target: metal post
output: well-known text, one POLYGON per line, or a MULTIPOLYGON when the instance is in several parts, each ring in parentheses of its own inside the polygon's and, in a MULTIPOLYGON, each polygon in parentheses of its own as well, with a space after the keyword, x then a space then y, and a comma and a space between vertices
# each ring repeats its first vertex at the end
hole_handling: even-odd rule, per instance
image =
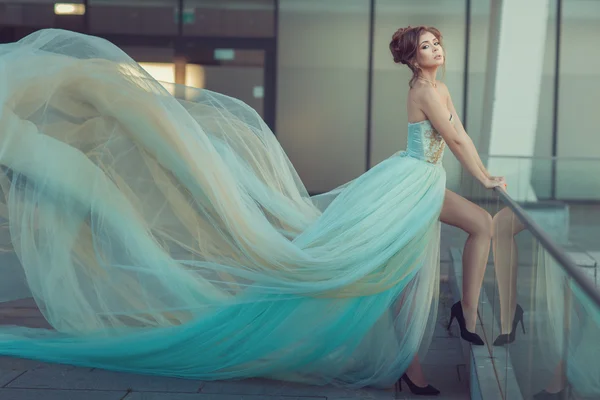
MULTIPOLYGON (((553 107, 552 132, 552 156, 557 158, 558 126, 559 94, 560 74, 560 51, 562 15, 562 0, 557 0, 556 32, 555 39, 554 80, 553 107)), ((556 191, 557 159, 553 157, 551 164, 551 199, 556 201, 556 191)))
POLYGON ((366 159, 365 171, 369 171, 371 162, 372 122, 373 85, 374 45, 375 14, 375 0, 370 0, 369 23, 369 33, 368 64, 367 98, 366 134, 366 154, 365 161, 366 159))

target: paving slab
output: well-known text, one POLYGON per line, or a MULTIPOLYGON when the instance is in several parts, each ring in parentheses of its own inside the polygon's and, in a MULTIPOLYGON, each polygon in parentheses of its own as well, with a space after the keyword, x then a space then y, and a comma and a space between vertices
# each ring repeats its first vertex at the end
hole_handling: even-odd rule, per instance
POLYGON ((71 370, 48 368, 40 368, 27 371, 11 382, 7 387, 12 388, 45 389, 52 389, 101 390, 120 390, 172 392, 181 392, 195 393, 199 392, 203 383, 199 381, 131 374, 100 370, 75 369, 71 370))
POLYGON ((127 394, 127 392, 113 391, 87 391, 71 390, 27 389, 2 388, 0 391, 0 399, 5 400, 122 400, 127 394))
POLYGON ((146 393, 132 392, 126 396, 123 400, 327 400, 327 397, 307 397, 285 396, 270 396, 254 395, 206 394, 183 394, 161 393, 146 393))
POLYGON ((229 381, 207 382, 202 388, 201 393, 206 394, 241 394, 267 396, 286 396, 309 397, 340 397, 356 399, 388 399, 393 398, 393 391, 380 390, 376 389, 347 389, 330 386, 315 386, 259 379, 249 379, 241 381, 229 381))
POLYGON ((4 370, 0 369, 0 387, 3 387, 7 385, 26 372, 27 371, 11 370, 4 370))

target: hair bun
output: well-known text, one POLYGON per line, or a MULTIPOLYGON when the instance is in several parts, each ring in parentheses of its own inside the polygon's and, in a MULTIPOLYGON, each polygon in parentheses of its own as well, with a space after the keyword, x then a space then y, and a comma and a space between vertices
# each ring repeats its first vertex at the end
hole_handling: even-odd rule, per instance
POLYGON ((408 27, 403 27, 398 29, 393 36, 394 41, 395 40, 398 40, 405 32, 412 28, 411 26, 406 26, 408 27))
POLYGON ((413 28, 410 26, 400 28, 393 34, 391 42, 389 47, 391 52, 393 56, 394 63, 400 63, 406 65, 408 61, 403 57, 404 53, 400 48, 400 41, 403 35, 408 31, 413 28))

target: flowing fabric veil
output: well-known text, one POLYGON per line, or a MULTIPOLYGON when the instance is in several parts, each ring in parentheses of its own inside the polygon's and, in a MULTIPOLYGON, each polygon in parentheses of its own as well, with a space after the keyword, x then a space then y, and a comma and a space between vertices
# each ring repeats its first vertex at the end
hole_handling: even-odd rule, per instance
POLYGON ((600 397, 600 312, 595 303, 574 280, 570 278, 562 267, 542 246, 537 244, 535 277, 536 293, 534 305, 537 317, 535 321, 537 340, 543 346, 539 353, 542 357, 537 367, 546 373, 544 385, 557 378, 553 375, 557 367, 561 366, 569 383, 580 397, 595 399, 600 397))
POLYGON ((425 163, 405 157, 391 158, 339 189, 312 199, 271 131, 253 109, 240 101, 208 90, 183 88, 181 98, 175 98, 122 51, 103 39, 60 30, 41 30, 16 43, 0 46, 0 197, 1 232, 0 302, 32 297, 51 328, 0 325, 0 354, 125 371, 203 379, 245 378, 259 376, 313 383, 355 386, 392 384, 420 350, 425 351, 435 324, 439 278, 439 217, 445 178, 442 168, 414 167, 425 163))

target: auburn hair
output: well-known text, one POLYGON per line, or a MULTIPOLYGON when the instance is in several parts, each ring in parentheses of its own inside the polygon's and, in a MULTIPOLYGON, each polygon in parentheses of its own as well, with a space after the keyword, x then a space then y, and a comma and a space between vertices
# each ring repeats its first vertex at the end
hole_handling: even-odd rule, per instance
MULTIPOLYGON (((438 29, 428 26, 419 26, 413 27, 410 26, 398 29, 393 35, 389 47, 395 63, 399 63, 407 65, 414 74, 409 83, 409 86, 412 87, 414 83, 418 78, 420 69, 416 64, 416 59, 419 43, 420 36, 425 32, 429 32, 435 36, 439 41, 440 44, 443 48, 442 39, 442 34, 438 29)), ((444 67, 445 65, 445 57, 444 59, 444 67)))

